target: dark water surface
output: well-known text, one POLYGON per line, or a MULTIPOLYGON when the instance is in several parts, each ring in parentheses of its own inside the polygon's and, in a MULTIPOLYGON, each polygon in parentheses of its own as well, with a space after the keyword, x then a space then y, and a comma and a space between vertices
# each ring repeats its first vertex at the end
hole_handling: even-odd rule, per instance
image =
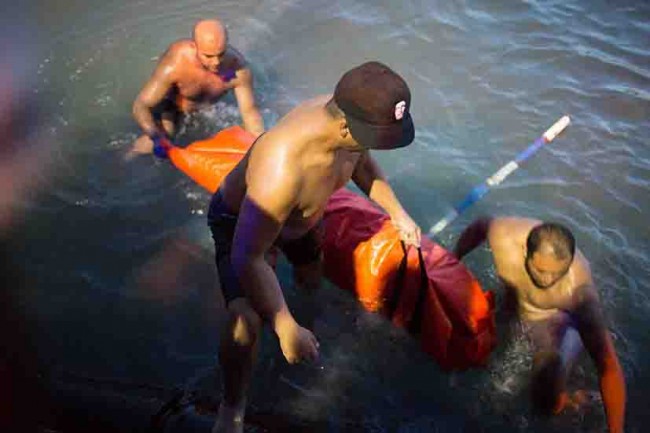
MULTIPOLYGON (((29 1, 3 7, 2 116, 3 147, 0 231, 3 235, 2 335, 9 342, 3 361, 25 367, 24 376, 15 375, 16 388, 36 393, 40 382, 35 375, 85 382, 89 388, 117 387, 124 396, 178 389, 211 391, 215 387, 214 370, 222 314, 205 217, 209 195, 163 162, 146 157, 126 163, 122 156, 138 133, 129 106, 169 42, 188 35, 198 18, 218 16, 229 26, 231 43, 247 56, 255 73, 258 101, 268 126, 301 100, 330 91, 343 71, 366 60, 381 59, 404 75, 412 88, 416 142, 405 150, 375 154, 403 202, 424 230, 431 226, 470 189, 519 152, 563 114, 573 117, 568 131, 443 232, 439 242, 450 248, 466 223, 483 213, 519 215, 565 222, 575 231, 579 246, 591 262, 628 382, 627 432, 643 432, 650 421, 647 407, 650 373, 645 357, 650 350, 650 230, 647 223, 650 213, 650 4, 646 2, 562 1, 329 1, 321 0, 217 1, 29 1)), ((378 317, 364 312, 351 298, 329 287, 314 329, 321 342, 322 358, 318 365, 289 367, 283 362, 274 336, 266 334, 251 396, 251 411, 284 420, 301 419, 315 432, 520 432, 605 431, 604 415, 597 401, 580 414, 566 414, 548 422, 533 415, 527 402, 525 384, 531 360, 522 337, 503 338, 487 370, 445 375, 408 337, 378 317)), ((232 97, 187 121, 179 140, 186 143, 240 121, 232 97)), ((466 263, 487 289, 496 287, 495 273, 485 249, 471 255, 466 263)), ((597 392, 596 373, 586 357, 580 363, 570 383, 597 392)), ((300 304, 285 263, 278 269, 291 306, 300 304)))

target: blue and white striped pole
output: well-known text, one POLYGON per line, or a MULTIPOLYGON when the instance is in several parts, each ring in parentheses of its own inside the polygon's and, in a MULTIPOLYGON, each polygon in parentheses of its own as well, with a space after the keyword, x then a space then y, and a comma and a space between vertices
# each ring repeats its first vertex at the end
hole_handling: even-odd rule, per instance
POLYGON ((563 116, 540 137, 525 150, 517 155, 515 159, 507 163, 480 185, 475 186, 469 194, 464 199, 464 200, 434 225, 429 229, 428 234, 430 237, 435 236, 448 226, 453 220, 473 204, 479 200, 493 187, 498 185, 508 176, 545 144, 549 143, 569 125, 570 121, 569 116, 563 116))

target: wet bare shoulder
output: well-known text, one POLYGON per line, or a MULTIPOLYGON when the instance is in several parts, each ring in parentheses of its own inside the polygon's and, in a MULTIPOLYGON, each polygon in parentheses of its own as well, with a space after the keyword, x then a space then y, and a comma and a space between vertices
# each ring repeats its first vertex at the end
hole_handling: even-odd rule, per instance
POLYGON ((187 56, 191 56, 193 49, 189 40, 181 40, 172 43, 161 57, 160 57, 157 68, 157 72, 165 75, 169 77, 175 77, 179 71, 179 66, 187 56))
POLYGON ((232 46, 228 46, 223 61, 225 66, 229 69, 236 71, 243 69, 248 67, 247 63, 243 54, 232 46))
POLYGON ((184 40, 179 40, 171 44, 161 58, 161 62, 179 62, 183 57, 195 55, 195 50, 193 45, 190 40, 182 39, 184 40))
POLYGON ((329 99, 331 95, 321 95, 302 102, 286 114, 274 127, 273 132, 283 135, 286 141, 290 141, 295 144, 291 145, 297 148, 313 139, 316 131, 324 125, 326 121, 324 106, 329 99))
POLYGON ((497 217, 492 220, 490 226, 490 232, 494 232, 497 236, 516 236, 518 237, 524 234, 526 235, 532 228, 541 223, 541 220, 517 217, 503 216, 501 217, 497 217))
POLYGON ((528 234, 532 228, 540 223, 538 220, 514 217, 496 217, 491 220, 488 232, 488 240, 492 249, 497 249, 510 248, 516 245, 523 245, 528 234))
POLYGON ((567 300, 566 310, 576 314, 579 318, 591 320, 596 316, 600 316, 602 313, 602 305, 598 291, 595 285, 591 282, 575 286, 571 294, 571 298, 567 300))
POLYGON ((278 127, 278 130, 270 131, 260 136, 254 145, 249 158, 248 173, 247 178, 255 176, 260 176, 265 177, 270 181, 281 177, 290 175, 294 168, 295 164, 290 164, 293 160, 290 150, 291 150, 290 142, 292 137, 282 131, 278 127))
POLYGON ((530 230, 538 221, 514 217, 498 217, 492 219, 488 231, 488 240, 493 256, 497 272, 501 278, 512 282, 517 281, 520 275, 523 263, 525 240, 530 230))
POLYGON ((576 250, 574 258, 574 262, 572 263, 571 270, 574 276, 574 280, 573 283, 575 287, 586 286, 592 286, 593 282, 591 270, 590 265, 588 261, 585 257, 580 250, 576 250))
POLYGON ((292 149, 284 135, 275 131, 271 131, 261 136, 254 145, 249 156, 246 178, 247 189, 249 193, 268 202, 268 200, 282 202, 289 206, 296 195, 300 182, 296 169, 295 159, 291 153, 292 149))

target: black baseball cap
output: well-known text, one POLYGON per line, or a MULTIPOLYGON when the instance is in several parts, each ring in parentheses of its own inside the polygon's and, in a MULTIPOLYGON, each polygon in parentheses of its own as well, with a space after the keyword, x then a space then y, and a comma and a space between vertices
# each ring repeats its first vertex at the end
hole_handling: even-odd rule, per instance
POLYGON ((414 127, 410 112, 411 95, 407 84, 399 75, 387 66, 377 61, 365 63, 350 70, 343 75, 336 86, 333 98, 338 107, 344 112, 352 137, 364 147, 370 149, 394 149, 409 145, 414 140, 414 127))

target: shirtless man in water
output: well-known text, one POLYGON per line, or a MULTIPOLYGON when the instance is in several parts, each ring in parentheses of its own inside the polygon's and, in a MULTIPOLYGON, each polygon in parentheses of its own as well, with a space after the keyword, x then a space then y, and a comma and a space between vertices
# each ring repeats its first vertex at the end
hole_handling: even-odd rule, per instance
POLYGON ((251 71, 247 67, 242 55, 227 44, 227 31, 218 20, 202 20, 195 25, 192 40, 180 40, 171 44, 159 62, 154 72, 134 102, 132 114, 144 133, 135 142, 129 155, 152 153, 155 141, 172 139, 180 116, 215 102, 227 91, 233 89, 243 121, 244 128, 257 136, 264 131, 263 119, 256 106, 253 92, 251 71))
POLYGON ((570 231, 562 225, 515 217, 491 218, 478 218, 463 231, 455 247, 456 256, 460 259, 487 239, 492 252, 497 274, 516 303, 519 315, 535 349, 532 372, 531 397, 536 407, 546 414, 557 414, 567 406, 577 408, 585 399, 584 393, 578 391, 570 396, 564 389, 571 364, 582 348, 580 340, 593 360, 599 374, 600 389, 610 433, 623 433, 626 393, 623 373, 609 332, 606 326, 598 296, 587 260, 575 246, 575 240, 570 231))
POLYGON ((408 145, 415 136, 410 113, 410 91, 402 78, 386 66, 377 62, 369 62, 346 72, 337 84, 333 95, 323 95, 302 103, 287 114, 273 128, 258 138, 246 156, 225 179, 211 200, 208 219, 215 243, 217 266, 229 316, 221 342, 219 358, 223 373, 224 393, 213 432, 242 432, 247 390, 262 328, 266 322, 277 335, 283 355, 291 364, 317 359, 319 343, 313 333, 297 323, 286 303, 276 275, 264 255, 277 245, 294 267, 297 285, 307 288, 317 287, 321 278, 320 222, 331 194, 352 180, 374 201, 387 211, 405 243, 419 246, 421 231, 401 205, 370 154, 369 149, 392 149, 408 145))

